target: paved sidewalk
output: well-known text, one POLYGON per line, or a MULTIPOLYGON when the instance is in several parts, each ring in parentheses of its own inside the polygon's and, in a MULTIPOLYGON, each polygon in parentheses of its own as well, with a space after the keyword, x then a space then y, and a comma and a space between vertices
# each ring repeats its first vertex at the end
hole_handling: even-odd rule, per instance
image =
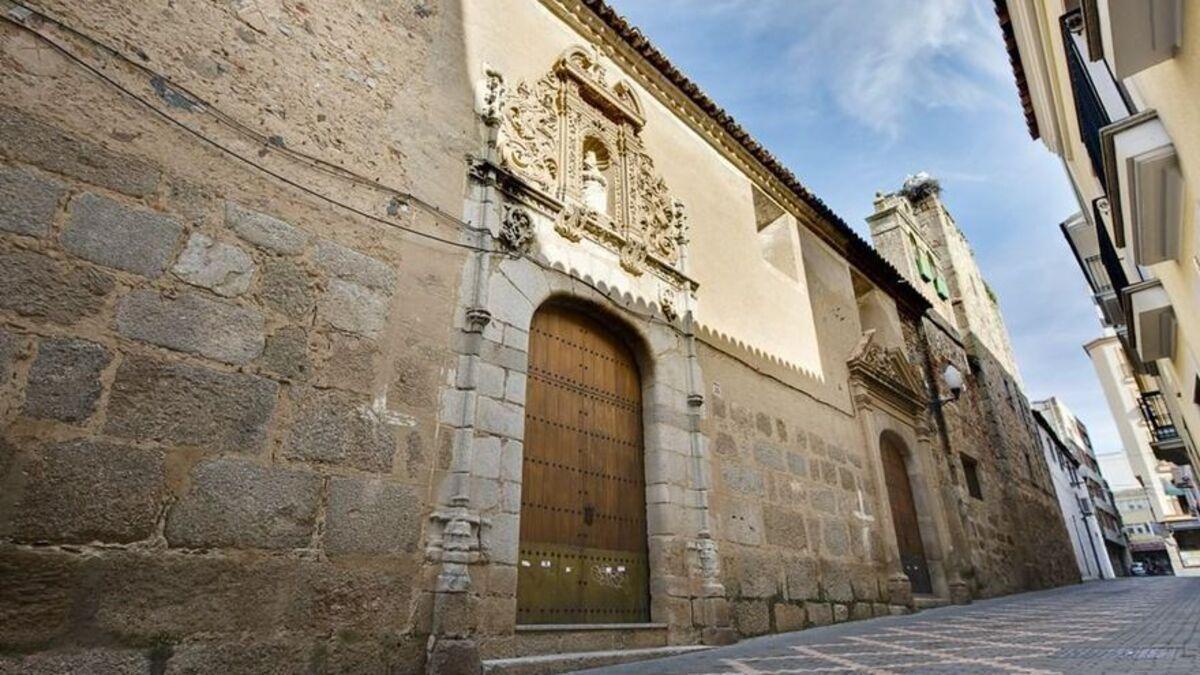
POLYGON ((977 602, 971 605, 940 608, 908 616, 882 618, 747 640, 732 646, 679 657, 586 671, 592 674, 707 674, 751 675, 760 674, 862 672, 884 675, 890 673, 1200 673, 1200 578, 1153 577, 1098 582, 977 602))

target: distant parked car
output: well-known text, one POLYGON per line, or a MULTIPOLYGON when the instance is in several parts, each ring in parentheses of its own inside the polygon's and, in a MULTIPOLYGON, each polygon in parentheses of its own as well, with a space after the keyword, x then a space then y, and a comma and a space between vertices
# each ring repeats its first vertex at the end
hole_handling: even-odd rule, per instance
POLYGON ((1134 562, 1131 566, 1131 574, 1134 576, 1147 576, 1149 572, 1145 563, 1139 562, 1134 562))

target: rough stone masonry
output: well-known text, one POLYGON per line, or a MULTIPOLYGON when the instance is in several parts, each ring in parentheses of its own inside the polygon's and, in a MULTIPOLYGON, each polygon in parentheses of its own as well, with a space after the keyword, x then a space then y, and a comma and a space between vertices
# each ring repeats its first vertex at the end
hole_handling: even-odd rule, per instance
MULTIPOLYGON (((482 660, 562 652, 712 643, 916 609, 909 578, 900 569, 879 460, 881 433, 906 442, 938 603, 1073 581, 1053 553, 1064 534, 1045 492, 1010 459, 1026 433, 987 393, 992 364, 984 359, 960 405, 935 416, 927 401, 943 393, 930 375, 947 362, 971 371, 961 337, 922 316, 922 302, 869 247, 852 243, 833 216, 609 9, 595 0, 528 0, 501 4, 388 0, 171 3, 49 0, 0 6, 0 613, 0 672, 478 672, 482 660), (600 317, 637 353, 642 387, 650 625, 555 631, 515 625, 532 316, 548 302, 600 317), (640 191, 659 200, 650 220, 676 229, 658 252, 684 246, 685 202, 695 248, 747 255, 768 279, 754 224, 758 205, 799 233, 791 287, 802 287, 813 360, 805 370, 694 319, 692 303, 734 296, 749 270, 696 264, 700 290, 688 285, 681 254, 669 266, 568 229, 563 201, 534 185, 498 147, 520 105, 498 106, 502 93, 536 99, 524 81, 560 86, 571 78, 593 89, 572 102, 596 130, 621 114, 625 153, 645 136, 640 191), (963 451, 978 457, 991 500, 966 502, 958 458, 963 451), (875 315, 861 309, 867 297, 883 298, 875 315)), ((582 167, 581 149, 533 133, 541 167, 582 167)), ((764 310, 759 318, 792 338, 800 322, 764 310)))
MULTIPOLYGON (((436 425, 437 389, 453 363, 451 310, 463 259, 452 247, 416 246, 389 229, 253 169, 170 124, 11 21, 0 21, 0 486, 0 672, 403 672, 423 668, 421 539, 432 479, 448 459, 436 425)), ((453 56, 458 21, 451 5, 429 13, 382 4, 357 17, 320 6, 297 18, 293 34, 261 30, 258 10, 235 3, 169 8, 149 25, 144 3, 51 3, 35 8, 169 74, 247 120, 266 121, 285 144, 337 152, 355 170, 387 166, 396 180, 427 195, 461 198, 463 142, 456 134, 408 134, 405 129, 427 118, 431 127, 469 118, 469 102, 451 80, 422 77, 453 56), (409 179, 409 157, 435 156, 409 179)), ((289 176, 341 202, 363 204, 361 190, 293 171, 289 176)), ((415 214, 410 225, 437 230, 415 214)))

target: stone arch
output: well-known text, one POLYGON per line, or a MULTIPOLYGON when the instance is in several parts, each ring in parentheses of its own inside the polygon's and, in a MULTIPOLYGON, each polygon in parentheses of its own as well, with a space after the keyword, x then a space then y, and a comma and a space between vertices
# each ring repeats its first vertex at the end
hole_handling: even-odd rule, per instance
POLYGON ((921 584, 906 568, 898 528, 904 527, 905 523, 898 523, 892 500, 894 490, 902 487, 893 484, 887 468, 887 453, 895 453, 902 460, 904 475, 911 493, 912 506, 915 513, 915 524, 929 578, 928 592, 938 597, 949 598, 950 592, 946 571, 946 554, 936 486, 931 479, 932 467, 928 466, 928 443, 918 439, 912 428, 888 417, 880 425, 874 453, 879 467, 880 494, 886 508, 889 524, 885 537, 897 567, 908 579, 912 592, 922 592, 921 584))
MULTIPOLYGON (((707 490, 707 441, 690 419, 698 413, 703 386, 698 366, 689 357, 684 335, 654 313, 653 306, 581 277, 578 273, 520 258, 497 260, 482 271, 480 307, 464 306, 464 326, 471 316, 483 316, 478 357, 481 369, 503 368, 523 383, 519 393, 507 392, 502 401, 492 401, 485 392, 478 393, 472 446, 496 442, 484 437, 503 427, 501 479, 494 481, 494 460, 476 448, 469 459, 472 484, 495 482, 495 487, 483 487, 474 491, 485 494, 498 490, 504 497, 498 507, 472 499, 472 508, 479 508, 482 563, 500 570, 518 566, 521 490, 529 333, 534 314, 543 306, 569 307, 602 320, 631 349, 641 375, 647 547, 649 560, 650 622, 665 625, 674 640, 694 640, 698 631, 689 614, 677 610, 691 602, 690 588, 702 586, 708 595, 725 593, 714 573, 711 583, 699 584, 690 581, 703 566, 696 558, 704 556, 697 544, 707 526, 707 500, 697 493, 707 490), (496 411, 512 424, 493 424, 488 411, 496 411)), ((517 578, 513 573, 481 573, 492 581, 486 592, 516 602, 517 578)), ((517 630, 515 605, 506 614, 492 619, 488 630, 501 637, 517 630)))
POLYGON ((601 313, 577 310, 568 303, 550 301, 539 306, 533 317, 530 331, 520 516, 517 608, 519 624, 551 624, 639 623, 649 621, 648 548, 645 501, 631 499, 628 495, 646 491, 640 369, 620 326, 601 313))

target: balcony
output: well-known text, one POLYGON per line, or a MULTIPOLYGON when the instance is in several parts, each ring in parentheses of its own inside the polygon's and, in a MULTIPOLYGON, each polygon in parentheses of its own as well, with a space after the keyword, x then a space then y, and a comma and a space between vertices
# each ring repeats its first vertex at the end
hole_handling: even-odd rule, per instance
POLYGON ((1140 399, 1140 406, 1144 417, 1150 429, 1155 442, 1171 441, 1179 438, 1178 432, 1171 420, 1162 393, 1158 391, 1143 393, 1140 399))
POLYGON ((1183 0, 1083 0, 1082 5, 1084 21, 1087 25, 1089 52, 1096 60, 1102 56, 1110 63, 1119 78, 1125 79, 1143 70, 1173 57, 1182 41, 1182 22, 1183 0))
POLYGON ((1098 253, 1083 259, 1085 272, 1089 279, 1093 281, 1093 286, 1094 292, 1098 295, 1105 294, 1109 294, 1113 292, 1113 287, 1103 263, 1102 257, 1098 253))
POLYGON ((1133 107, 1126 97, 1104 61, 1089 61, 1085 56, 1087 47, 1082 32, 1083 27, 1080 12, 1074 12, 1064 16, 1061 21, 1061 29, 1081 140, 1086 148, 1094 171, 1107 192, 1109 188, 1104 170, 1100 130, 1129 116, 1133 107))
POLYGON ((1114 242, 1117 246, 1132 248, 1132 260, 1138 265, 1147 266, 1170 260, 1177 260, 1180 253, 1185 207, 1185 186, 1176 149, 1165 127, 1154 111, 1145 111, 1103 128, 1100 133, 1106 189, 1111 203, 1114 242))
POLYGON ((1093 292, 1093 299, 1101 311, 1106 326, 1122 327, 1126 322, 1119 295, 1129 283, 1116 250, 1113 246, 1107 228, 1107 204, 1103 197, 1093 203, 1093 217, 1090 223, 1082 214, 1076 214, 1061 224, 1060 228, 1072 249, 1093 292))
POLYGON ((1157 458, 1181 466, 1189 464, 1187 451, 1171 418, 1162 393, 1157 391, 1143 393, 1139 400, 1139 406, 1151 435, 1153 452, 1157 458))
POLYGON ((1121 294, 1129 284, 1127 275, 1109 233, 1109 205, 1106 198, 1097 198, 1093 203, 1093 210, 1099 256, 1112 292, 1108 294, 1102 294, 1097 297, 1107 324, 1116 327, 1124 327, 1128 321, 1121 303, 1121 294))

